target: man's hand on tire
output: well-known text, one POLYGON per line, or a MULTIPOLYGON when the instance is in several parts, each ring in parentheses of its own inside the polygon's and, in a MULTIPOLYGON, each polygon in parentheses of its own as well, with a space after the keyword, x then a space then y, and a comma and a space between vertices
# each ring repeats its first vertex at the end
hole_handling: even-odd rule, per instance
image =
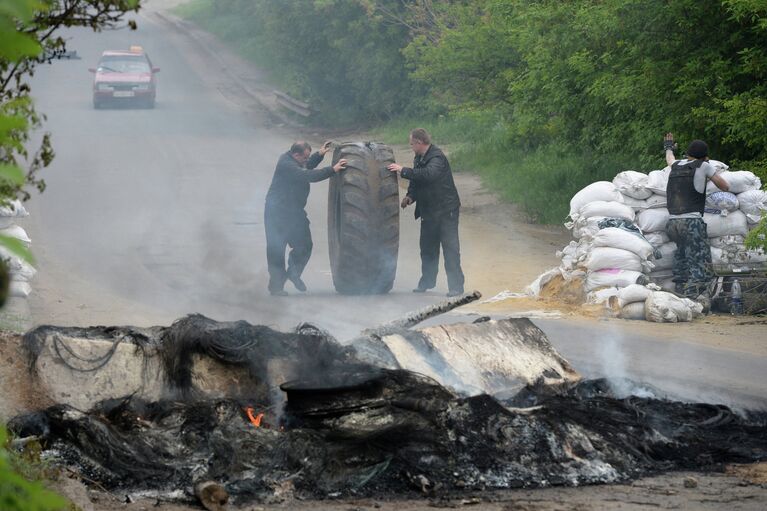
POLYGON ((401 165, 394 163, 387 165, 387 169, 392 172, 397 172, 397 173, 401 172, 401 171, 403 167, 401 165))
POLYGON ((402 199, 401 204, 401 208, 404 209, 408 206, 414 203, 414 201, 410 196, 406 196, 402 199))
POLYGON ((337 173, 346 168, 347 163, 348 163, 346 159, 341 159, 332 167, 334 172, 337 173))

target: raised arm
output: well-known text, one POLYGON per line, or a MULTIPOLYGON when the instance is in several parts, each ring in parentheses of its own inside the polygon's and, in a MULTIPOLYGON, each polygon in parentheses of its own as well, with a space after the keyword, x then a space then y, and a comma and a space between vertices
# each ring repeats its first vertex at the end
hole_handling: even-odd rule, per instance
POLYGON ((669 166, 673 164, 676 159, 674 152, 675 145, 673 134, 669 132, 664 137, 664 146, 666 161, 669 166))

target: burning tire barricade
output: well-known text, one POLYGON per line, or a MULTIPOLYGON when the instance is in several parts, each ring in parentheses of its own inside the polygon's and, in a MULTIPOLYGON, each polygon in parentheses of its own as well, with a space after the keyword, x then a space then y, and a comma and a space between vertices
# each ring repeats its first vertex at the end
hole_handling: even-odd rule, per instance
MULTIPOLYGON (((60 354, 59 365, 83 360, 71 342, 68 350, 53 349, 57 339, 78 337, 83 343, 119 339, 130 346, 137 368, 156 358, 164 386, 157 399, 149 388, 99 401, 84 411, 64 402, 12 419, 8 424, 23 445, 27 438, 40 440, 48 459, 75 468, 84 478, 109 490, 185 501, 212 488, 222 503, 229 499, 235 503, 349 495, 398 496, 406 492, 435 495, 469 490, 619 482, 666 469, 717 469, 727 462, 749 462, 767 459, 767 413, 735 413, 724 406, 685 403, 667 399, 660 391, 622 380, 620 388, 605 380, 584 381, 528 319, 511 319, 416 330, 391 325, 371 331, 345 346, 310 324, 287 334, 244 322, 220 323, 194 314, 165 327, 145 329, 95 327, 88 329, 41 327, 25 335, 25 347, 33 373, 60 354), (216 388, 200 386, 199 363, 204 359, 223 366, 231 378, 216 388), (486 368, 482 352, 506 342, 516 348, 495 354, 497 364, 486 368), (439 329, 466 358, 458 361, 438 333, 439 329)), ((90 376, 80 367, 71 371, 85 383, 90 376)))
MULTIPOLYGON (((666 188, 670 167, 645 173, 630 170, 618 173, 612 181, 599 181, 586 186, 571 199, 568 227, 575 239, 557 253, 562 264, 538 277, 526 290, 527 295, 551 298, 574 304, 605 305, 609 313, 624 319, 643 319, 656 322, 690 321, 703 313, 703 305, 675 295, 672 274, 673 259, 676 246, 665 231, 669 215, 666 205, 666 188)), ((710 160, 730 186, 730 192, 723 192, 709 182, 704 217, 711 247, 713 269, 718 273, 735 274, 760 269, 767 276, 767 254, 760 249, 747 249, 744 240, 749 231, 756 226, 767 211, 767 192, 762 191, 760 179, 749 171, 729 171, 727 164, 710 160)))

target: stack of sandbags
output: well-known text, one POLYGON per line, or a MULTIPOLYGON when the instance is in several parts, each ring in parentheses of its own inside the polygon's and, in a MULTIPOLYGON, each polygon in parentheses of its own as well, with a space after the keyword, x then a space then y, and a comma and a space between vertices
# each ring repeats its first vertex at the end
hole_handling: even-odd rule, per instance
MULTIPOLYGON (((11 278, 8 296, 27 297, 31 291, 30 281, 36 273, 36 269, 4 247, 0 246, 0 258, 6 262, 11 278)), ((24 229, 15 222, 29 215, 27 211, 19 200, 12 200, 0 206, 0 234, 17 240, 28 248, 31 244, 31 240, 24 229)))
POLYGON ((720 175, 728 184, 730 188, 728 192, 721 191, 713 183, 709 183, 706 190, 707 194, 706 207, 704 217, 711 246, 712 263, 721 270, 729 270, 739 267, 767 263, 767 255, 761 250, 750 250, 745 248, 745 238, 750 230, 757 225, 767 210, 767 192, 761 190, 761 180, 750 171, 729 171, 725 169, 720 175))
MULTIPOLYGON (((653 266, 647 261, 652 253, 652 246, 644 239, 634 223, 635 215, 634 209, 624 203, 623 195, 614 183, 603 181, 589 185, 575 195, 570 204, 570 222, 566 225, 570 228, 576 241, 572 242, 558 254, 562 261, 560 268, 563 272, 575 273, 583 279, 583 292, 588 293, 603 288, 620 288, 644 280, 644 275, 653 266)), ((642 195, 641 177, 632 171, 627 171, 619 184, 636 195, 642 195)))

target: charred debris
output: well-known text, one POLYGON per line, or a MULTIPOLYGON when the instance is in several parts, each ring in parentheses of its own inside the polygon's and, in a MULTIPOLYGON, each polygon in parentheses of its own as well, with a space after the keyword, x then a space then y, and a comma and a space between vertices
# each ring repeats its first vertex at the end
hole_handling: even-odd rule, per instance
MULTIPOLYGON (((532 339, 531 351, 545 353, 547 363, 533 370, 522 369, 499 380, 498 374, 475 375, 472 384, 462 384, 473 370, 458 365, 428 330, 409 330, 424 314, 368 332, 344 346, 327 333, 306 323, 289 334, 244 322, 220 323, 199 315, 190 315, 165 328, 36 328, 23 338, 33 374, 46 348, 77 373, 100 371, 110 356, 84 357, 62 339, 106 339, 129 344, 140 359, 159 358, 164 381, 164 395, 152 400, 140 391, 99 401, 86 410, 62 403, 12 419, 8 425, 18 439, 39 439, 48 458, 76 469, 84 478, 109 490, 183 500, 213 493, 236 503, 349 495, 394 496, 409 492, 433 495, 485 489, 610 483, 675 469, 716 470, 729 463, 767 460, 767 413, 734 412, 724 406, 673 401, 645 386, 639 395, 616 395, 609 380, 583 381, 545 340, 545 335, 526 319, 490 321, 462 328, 482 328, 480 338, 446 336, 472 358, 468 344, 488 341, 488 332, 518 332, 522 339, 532 339), (208 357, 237 375, 239 385, 214 392, 200 390, 195 379, 195 360, 208 357), (415 372, 405 360, 419 357, 428 370, 415 372), (274 360, 290 361, 290 368, 275 372, 274 360), (398 351, 407 338, 409 351, 398 351)), ((500 363, 495 372, 514 371, 500 363)), ((451 306, 433 309, 436 314, 451 306)))

